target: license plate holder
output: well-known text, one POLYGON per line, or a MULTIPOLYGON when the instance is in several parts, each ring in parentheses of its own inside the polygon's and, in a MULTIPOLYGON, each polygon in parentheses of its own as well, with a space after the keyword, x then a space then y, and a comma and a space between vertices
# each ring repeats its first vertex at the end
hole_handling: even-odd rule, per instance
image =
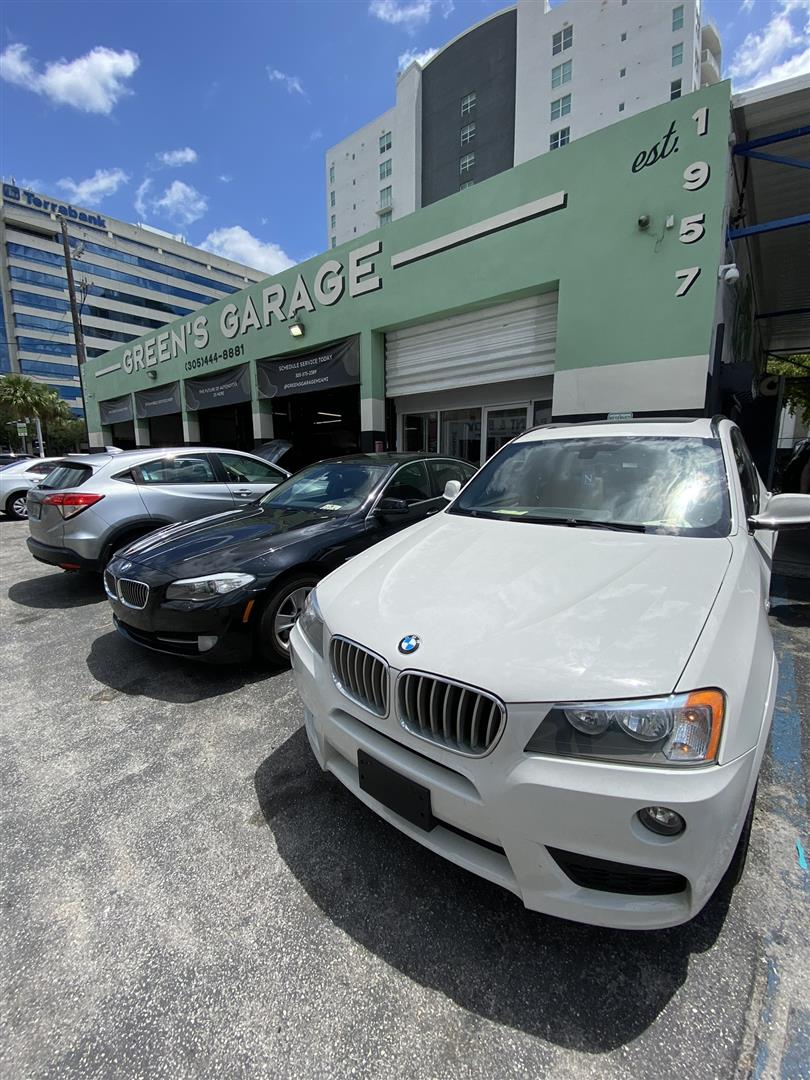
POLYGON ((358 768, 360 788, 383 805, 415 826, 427 832, 432 830, 436 824, 431 807, 431 794, 429 789, 404 776, 372 757, 362 750, 358 750, 358 768))
POLYGON ((41 515, 41 503, 37 502, 34 502, 29 505, 28 510, 29 517, 35 519, 40 519, 41 515))

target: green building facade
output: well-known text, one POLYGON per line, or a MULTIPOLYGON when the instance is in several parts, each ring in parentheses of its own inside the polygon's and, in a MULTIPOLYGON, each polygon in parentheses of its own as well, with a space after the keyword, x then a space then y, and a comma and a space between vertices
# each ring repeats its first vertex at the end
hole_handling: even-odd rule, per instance
POLYGON ((437 449, 478 461, 526 425, 548 420, 634 415, 701 414, 706 410, 713 369, 719 266, 724 262, 730 126, 729 83, 719 83, 591 134, 245 289, 89 362, 82 369, 90 445, 148 446, 211 443, 248 449, 275 436, 312 444, 314 457, 351 448, 437 449))

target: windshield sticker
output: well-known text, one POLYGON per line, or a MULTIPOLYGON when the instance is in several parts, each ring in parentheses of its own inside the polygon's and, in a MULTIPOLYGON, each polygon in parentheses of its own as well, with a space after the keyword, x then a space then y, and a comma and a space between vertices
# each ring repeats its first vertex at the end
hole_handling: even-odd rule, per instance
POLYGON ((526 516, 528 512, 527 510, 513 509, 497 509, 493 512, 506 515, 519 516, 526 516))
POLYGON ((334 511, 338 511, 342 509, 342 507, 340 504, 329 503, 323 504, 320 508, 321 510, 334 511))

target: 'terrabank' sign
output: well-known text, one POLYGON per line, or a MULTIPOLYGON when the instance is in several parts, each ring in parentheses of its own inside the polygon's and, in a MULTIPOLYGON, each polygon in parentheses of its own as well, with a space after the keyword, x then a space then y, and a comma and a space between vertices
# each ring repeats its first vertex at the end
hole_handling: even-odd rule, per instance
MULTIPOLYGON (((331 307, 345 295, 355 298, 382 288, 382 280, 372 260, 382 252, 382 242, 375 241, 349 251, 345 264, 334 258, 326 259, 307 280, 299 272, 289 296, 282 283, 276 282, 263 286, 257 296, 254 289, 224 305, 219 311, 218 328, 221 336, 235 344, 219 353, 195 359, 192 366, 203 366, 244 355, 244 345, 238 343, 246 336, 269 326, 295 320, 298 314, 305 311, 311 313, 318 307, 331 307)), ((208 314, 203 313, 184 321, 177 320, 164 331, 142 339, 123 352, 121 364, 97 371, 97 377, 122 368, 128 374, 207 348, 211 338, 208 314)))
POLYGON ((12 201, 41 212, 58 214, 65 218, 106 230, 106 221, 102 216, 77 209, 68 203, 59 203, 41 196, 29 190, 20 188, 13 184, 3 183, 3 196, 4 200, 12 201))

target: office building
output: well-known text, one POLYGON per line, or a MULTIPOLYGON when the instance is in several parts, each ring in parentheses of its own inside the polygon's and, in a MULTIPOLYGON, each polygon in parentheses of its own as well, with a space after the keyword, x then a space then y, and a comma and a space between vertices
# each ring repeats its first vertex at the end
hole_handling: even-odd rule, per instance
POLYGON ((109 350, 265 277, 263 273, 188 245, 181 238, 141 225, 127 224, 4 181, 0 211, 0 322, 4 330, 0 344, 0 373, 19 372, 52 386, 77 414, 82 413, 82 394, 69 304, 60 217, 67 219, 87 357, 98 358, 109 350))
POLYGON ((455 38, 423 66, 415 61, 397 78, 395 106, 331 148, 325 156, 327 243, 333 247, 537 156, 561 148, 579 137, 720 80, 721 48, 716 28, 701 20, 699 0, 669 3, 665 0, 568 0, 552 8, 540 0, 518 0, 517 4, 492 15, 455 38))

